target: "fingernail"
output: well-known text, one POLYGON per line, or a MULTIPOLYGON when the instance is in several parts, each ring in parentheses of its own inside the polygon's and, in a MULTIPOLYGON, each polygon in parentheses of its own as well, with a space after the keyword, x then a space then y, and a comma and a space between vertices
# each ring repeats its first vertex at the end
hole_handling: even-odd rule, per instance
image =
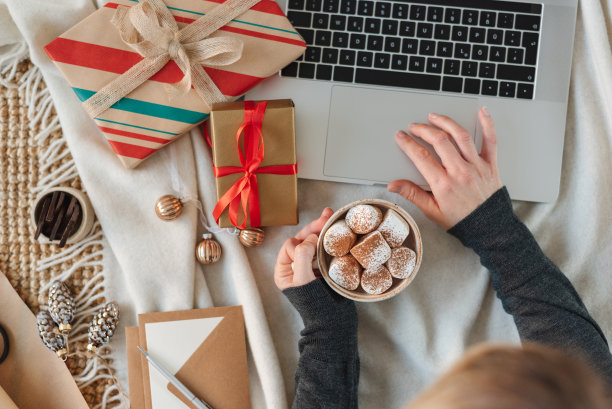
POLYGON ((438 115, 434 113, 430 113, 429 116, 432 119, 437 119, 438 117, 438 115))
POLYGON ((398 193, 399 191, 399 187, 395 185, 388 185, 387 188, 389 192, 394 193, 398 193))
POLYGON ((485 106, 483 107, 482 108, 483 113, 487 116, 490 116, 490 114, 487 107, 485 106))
POLYGON ((403 139, 404 137, 405 139, 408 135, 402 130, 398 130, 400 131, 397 131, 396 136, 403 139))

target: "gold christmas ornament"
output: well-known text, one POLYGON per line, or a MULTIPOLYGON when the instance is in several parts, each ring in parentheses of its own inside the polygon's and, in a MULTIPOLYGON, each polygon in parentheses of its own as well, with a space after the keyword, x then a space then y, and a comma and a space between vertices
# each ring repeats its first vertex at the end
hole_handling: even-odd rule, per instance
POLYGON ((247 228, 240 231, 239 235, 239 239, 242 244, 246 247, 254 247, 259 245, 263 242, 264 238, 264 231, 259 228, 247 228))
POLYGON ((59 332, 57 327, 48 311, 42 310, 37 314, 37 326, 40 337, 46 347, 57 354, 57 356, 63 359, 67 352, 65 339, 59 332))
POLYGON ((165 221, 170 221, 175 219, 180 216, 184 204, 181 199, 176 197, 172 195, 166 195, 159 198, 156 203, 155 208, 156 213, 159 218, 165 221))
POLYGON ((72 330, 71 323, 74 318, 74 301, 71 293, 67 286, 62 281, 55 281, 50 288, 48 304, 50 317, 55 321, 59 327, 59 331, 65 334, 72 330))
POLYGON ((202 264, 211 264, 215 263, 220 259, 222 252, 220 244, 214 239, 213 239, 211 234, 203 234, 203 240, 197 245, 196 250, 196 257, 198 261, 202 264))
POLYGON ((89 343, 86 350, 96 353, 102 345, 109 342, 111 337, 114 335, 119 318, 119 309, 117 303, 111 302, 103 306, 93 318, 90 324, 88 332, 89 338, 89 343))

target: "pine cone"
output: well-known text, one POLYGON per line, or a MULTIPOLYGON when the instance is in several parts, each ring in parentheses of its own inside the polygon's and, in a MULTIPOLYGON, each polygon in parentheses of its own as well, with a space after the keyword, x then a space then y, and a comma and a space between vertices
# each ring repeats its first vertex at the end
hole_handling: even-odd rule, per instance
POLYGON ((59 281, 55 281, 52 285, 49 291, 49 298, 48 302, 50 315, 54 321, 58 324, 60 332, 67 333, 71 331, 71 323, 74 317, 74 303, 71 292, 63 282, 59 281))
POLYGON ((98 348, 104 344, 109 342, 111 337, 114 335, 119 318, 119 310, 118 305, 114 302, 110 302, 105 305, 94 317, 89 327, 88 333, 89 335, 89 342, 87 349, 93 352, 96 352, 98 348))
POLYGON ((57 354, 61 358, 67 353, 64 338, 57 332, 57 328, 48 311, 41 310, 37 316, 37 325, 40 337, 46 347, 57 354))

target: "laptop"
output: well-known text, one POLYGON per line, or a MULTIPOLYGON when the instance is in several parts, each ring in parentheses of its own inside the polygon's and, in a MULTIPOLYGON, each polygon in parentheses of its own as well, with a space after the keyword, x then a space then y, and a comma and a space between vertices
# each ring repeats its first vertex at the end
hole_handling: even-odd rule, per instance
POLYGON ((555 202, 559 191, 572 54, 578 0, 502 1, 468 0, 278 0, 292 22, 308 44, 305 54, 280 72, 278 76, 264 82, 247 94, 248 99, 292 98, 296 106, 296 130, 299 177, 362 184, 385 184, 394 179, 409 179, 426 188, 427 184, 413 164, 395 145, 394 135, 398 129, 406 130, 411 122, 426 122, 430 112, 448 115, 474 134, 479 149, 482 141, 477 115, 479 107, 487 106, 497 126, 500 176, 514 199, 539 202, 555 202))

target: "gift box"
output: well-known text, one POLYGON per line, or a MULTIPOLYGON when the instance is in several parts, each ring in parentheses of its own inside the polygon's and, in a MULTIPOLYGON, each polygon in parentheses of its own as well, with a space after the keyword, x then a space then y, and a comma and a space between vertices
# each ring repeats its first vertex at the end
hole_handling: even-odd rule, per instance
POLYGON ((212 214, 221 228, 235 226, 239 228, 280 225, 294 225, 298 223, 297 192, 297 170, 295 144, 294 104, 290 99, 257 102, 251 101, 214 104, 206 128, 212 148, 217 197, 218 202, 212 214))
POLYGON ((306 45, 274 0, 140 0, 112 0, 46 46, 45 51, 65 77, 126 168, 133 168, 149 156, 208 118, 211 103, 234 100, 266 78, 272 75, 302 54, 306 45), (211 31, 203 38, 199 37, 206 30, 211 31), (142 30, 143 23, 152 30, 142 30))

